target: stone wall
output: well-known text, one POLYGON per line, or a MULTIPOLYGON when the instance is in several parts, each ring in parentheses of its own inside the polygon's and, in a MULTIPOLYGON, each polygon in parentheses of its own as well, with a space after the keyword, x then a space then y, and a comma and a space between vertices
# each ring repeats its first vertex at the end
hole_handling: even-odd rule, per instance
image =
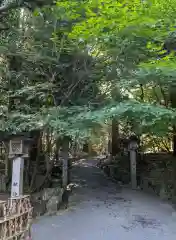
MULTIPOLYGON (((158 196, 163 199, 169 200, 173 200, 175 198, 173 189, 174 189, 174 179, 173 163, 176 159, 174 159, 172 155, 167 153, 150 153, 142 156, 139 154, 137 158, 137 182, 139 187, 146 192, 149 192, 158 196)), ((112 178, 123 185, 130 184, 130 162, 128 156, 117 156, 113 161, 101 163, 106 173, 107 172, 109 173, 112 178), (107 171, 107 167, 109 170, 107 171)))
POLYGON ((143 159, 142 159, 145 165, 144 169, 141 170, 141 186, 143 190, 153 192, 157 195, 161 197, 162 199, 166 199, 170 200, 174 198, 174 191, 173 193, 174 185, 174 180, 173 161, 176 161, 175 160, 171 154, 163 153, 151 153, 149 154, 145 154, 143 159))
POLYGON ((40 216, 46 214, 48 215, 56 213, 59 209, 62 202, 62 196, 64 191, 63 188, 59 187, 54 187, 56 188, 46 188, 41 191, 41 192, 33 194, 31 198, 33 207, 34 207, 34 217, 40 216))

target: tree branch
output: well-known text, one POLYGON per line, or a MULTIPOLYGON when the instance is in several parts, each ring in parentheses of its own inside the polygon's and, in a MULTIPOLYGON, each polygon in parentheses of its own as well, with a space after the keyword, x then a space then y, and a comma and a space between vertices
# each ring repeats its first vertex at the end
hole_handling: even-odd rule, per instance
POLYGON ((4 31, 9 30, 9 27, 7 27, 3 26, 5 27, 0 27, 0 31, 4 31))
POLYGON ((8 15, 8 13, 4 12, 0 14, 0 20, 8 15))
POLYGON ((140 84, 140 88, 141 92, 140 99, 143 103, 144 100, 144 91, 143 86, 144 85, 140 84))

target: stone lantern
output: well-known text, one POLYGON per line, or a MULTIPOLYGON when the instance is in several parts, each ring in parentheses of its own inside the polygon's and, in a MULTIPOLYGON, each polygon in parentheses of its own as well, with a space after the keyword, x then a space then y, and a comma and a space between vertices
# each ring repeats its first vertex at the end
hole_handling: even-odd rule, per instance
POLYGON ((13 164, 12 177, 11 194, 10 198, 6 201, 0 201, 0 239, 15 239, 20 238, 31 239, 30 231, 32 220, 32 213, 33 209, 30 202, 30 196, 26 195, 23 195, 23 176, 24 162, 24 158, 28 156, 29 145, 31 141, 28 137, 23 134, 21 135, 10 135, 6 133, 3 139, 9 151, 9 157, 13 164))
POLYGON ((139 141, 137 137, 134 135, 132 135, 129 139, 129 150, 137 150, 138 148, 139 141))
POLYGON ((24 158, 26 158, 29 156, 28 151, 29 153, 29 148, 31 140, 31 139, 24 135, 13 135, 9 137, 9 159, 13 159, 13 166, 12 177, 11 196, 12 198, 21 197, 19 196, 23 195, 23 180, 24 162, 24 158))

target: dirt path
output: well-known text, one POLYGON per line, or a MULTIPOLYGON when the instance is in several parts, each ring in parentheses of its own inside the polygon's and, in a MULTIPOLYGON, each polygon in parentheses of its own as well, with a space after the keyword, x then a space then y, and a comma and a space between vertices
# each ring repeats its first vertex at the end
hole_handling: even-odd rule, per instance
POLYGON ((68 210, 64 212, 59 212, 57 216, 53 216, 43 217, 33 225, 33 240, 129 240, 176 240, 176 217, 173 217, 173 209, 168 205, 163 203, 157 199, 149 196, 142 193, 120 188, 113 183, 107 180, 96 166, 94 161, 83 160, 73 167, 73 181, 76 186, 70 199, 70 206, 68 210))

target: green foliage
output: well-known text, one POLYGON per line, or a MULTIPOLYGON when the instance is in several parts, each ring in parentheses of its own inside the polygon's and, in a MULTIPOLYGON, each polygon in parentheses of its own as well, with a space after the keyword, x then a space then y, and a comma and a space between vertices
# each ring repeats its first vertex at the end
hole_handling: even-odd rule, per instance
POLYGON ((56 134, 63 135, 78 136, 82 139, 90 136, 94 127, 101 127, 108 120, 115 117, 125 122, 135 122, 138 126, 135 131, 142 133, 150 132, 154 134, 163 135, 167 133, 175 122, 176 114, 175 109, 171 108, 171 103, 169 97, 169 88, 175 84, 175 18, 176 14, 175 7, 176 1, 153 0, 147 1, 128 0, 124 1, 100 1, 88 0, 90 1, 57 1, 55 5, 36 8, 32 14, 30 10, 24 10, 23 14, 18 12, 13 19, 10 15, 9 20, 13 20, 11 29, 1 34, 1 61, 0 66, 1 82, 0 111, 2 117, 0 128, 3 131, 17 132, 23 130, 29 130, 41 128, 51 128, 56 134), (14 99, 20 100, 16 105, 14 99))

